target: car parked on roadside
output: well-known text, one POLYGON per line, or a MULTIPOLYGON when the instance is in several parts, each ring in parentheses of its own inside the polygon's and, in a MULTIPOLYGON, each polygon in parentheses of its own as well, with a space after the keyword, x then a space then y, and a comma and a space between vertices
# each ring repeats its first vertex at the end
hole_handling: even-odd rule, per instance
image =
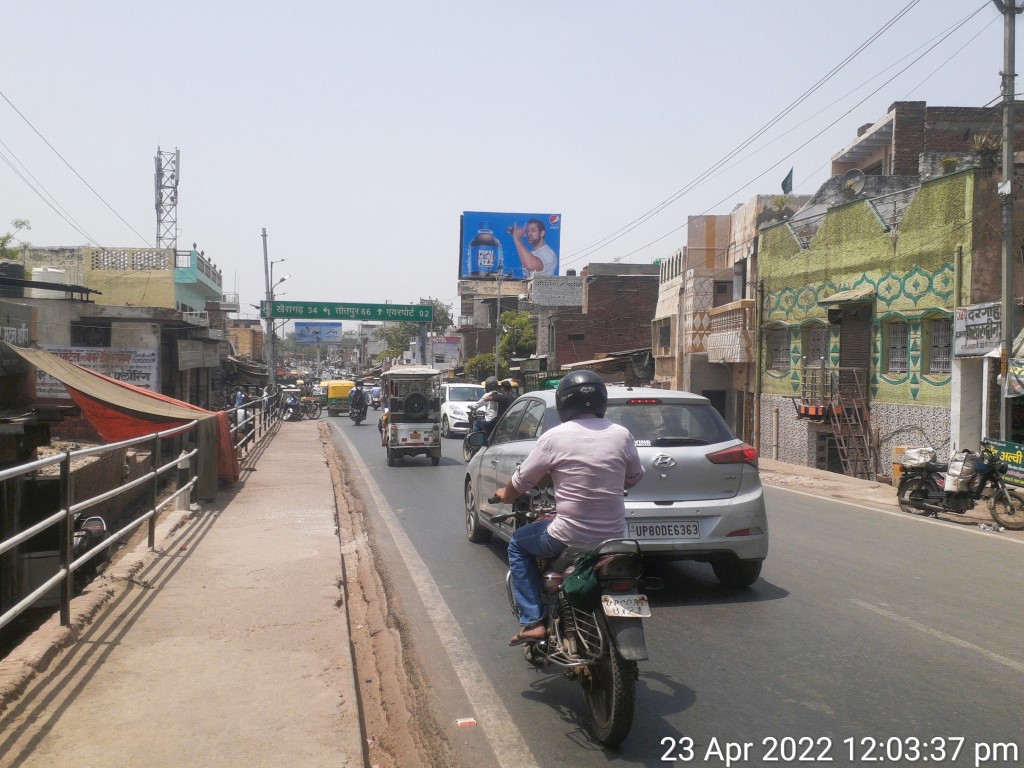
POLYGON ((469 432, 471 426, 467 408, 479 400, 485 392, 485 387, 470 383, 448 382, 442 384, 441 391, 441 433, 443 437, 449 438, 464 435, 469 432))
MULTIPOLYGON (((626 495, 626 537, 638 541, 646 559, 703 561, 709 563, 719 581, 731 587, 745 587, 757 580, 768 551, 769 535, 756 449, 736 438, 707 398, 684 391, 609 386, 606 418, 630 429, 646 472, 644 478, 626 495)), ((509 511, 487 501, 505 483, 534 446, 539 435, 559 424, 554 390, 525 393, 510 406, 489 437, 481 436, 482 447, 467 465, 464 481, 464 499, 467 536, 474 542, 488 541, 493 533, 508 542, 514 530, 510 521, 493 522, 509 511)))

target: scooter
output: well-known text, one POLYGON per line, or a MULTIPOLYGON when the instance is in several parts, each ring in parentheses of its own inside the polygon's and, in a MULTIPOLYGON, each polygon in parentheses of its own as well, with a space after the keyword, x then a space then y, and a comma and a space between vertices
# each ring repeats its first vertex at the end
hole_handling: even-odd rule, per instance
POLYGON ((467 407, 467 412, 469 421, 471 428, 464 438, 463 447, 463 455, 465 462, 469 462, 475 454, 481 447, 472 445, 469 439, 471 435, 477 432, 486 432, 486 429, 478 425, 483 423, 484 406, 478 406, 472 405, 467 407))
POLYGON ((383 397, 380 395, 372 395, 371 398, 371 406, 375 411, 382 407, 383 403, 383 397))
MULTIPOLYGON (((77 560, 106 541, 108 537, 107 527, 104 518, 97 516, 91 516, 86 518, 78 518, 75 523, 75 528, 73 532, 72 556, 73 560, 77 560)), ((111 556, 108 550, 103 553, 95 555, 75 571, 74 578, 75 591, 80 591, 98 572, 101 564, 111 556)))
MULTIPOLYGON (((523 643, 525 660, 538 668, 557 667, 571 680, 577 681, 583 688, 588 716, 588 729, 597 741, 608 747, 616 747, 627 737, 633 721, 638 673, 637 662, 648 658, 642 621, 652 615, 647 597, 639 588, 655 589, 663 586, 659 579, 643 578, 643 558, 638 541, 626 539, 612 539, 602 542, 590 551, 571 547, 553 560, 539 560, 546 608, 546 638, 523 643), (581 596, 568 594, 565 583, 575 569, 584 567, 583 557, 590 559, 596 579, 595 588, 582 603, 581 596)), ((531 492, 530 511, 515 511, 496 520, 515 519, 517 526, 550 516, 552 512, 538 509, 537 499, 553 508, 553 501, 542 492, 531 492)), ((518 621, 519 612, 513 593, 510 571, 506 583, 511 609, 518 621)), ((497 503, 499 499, 492 497, 489 503, 497 503)))
POLYGON ((910 466, 898 485, 897 498, 901 509, 915 514, 936 516, 941 513, 963 514, 973 509, 979 499, 986 499, 990 515, 1000 526, 1013 530, 1024 530, 1024 489, 1014 490, 1003 480, 1009 465, 1000 459, 999 451, 985 444, 980 452, 964 449, 953 456, 943 472, 943 465, 926 461, 920 467, 910 466))
POLYGON ((302 412, 299 399, 295 394, 290 394, 285 399, 283 405, 282 419, 285 421, 301 421, 302 417, 302 412))

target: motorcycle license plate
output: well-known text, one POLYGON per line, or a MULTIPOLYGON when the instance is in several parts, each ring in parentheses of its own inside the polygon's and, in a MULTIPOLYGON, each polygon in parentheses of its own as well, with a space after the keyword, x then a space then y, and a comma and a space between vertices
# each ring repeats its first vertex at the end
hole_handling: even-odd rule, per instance
POLYGON ((610 595, 606 594, 601 596, 602 604, 605 615, 616 617, 635 618, 646 618, 651 616, 650 609, 647 596, 642 594, 618 595, 610 595))

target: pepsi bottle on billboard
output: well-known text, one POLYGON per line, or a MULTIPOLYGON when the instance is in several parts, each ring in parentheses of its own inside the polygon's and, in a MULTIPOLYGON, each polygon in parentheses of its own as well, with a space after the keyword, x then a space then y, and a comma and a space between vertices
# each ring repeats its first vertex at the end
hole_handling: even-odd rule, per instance
POLYGON ((488 276, 497 273, 503 261, 503 255, 501 242, 495 236, 489 222, 481 222, 478 231, 467 248, 466 259, 464 266, 464 275, 468 277, 488 276))

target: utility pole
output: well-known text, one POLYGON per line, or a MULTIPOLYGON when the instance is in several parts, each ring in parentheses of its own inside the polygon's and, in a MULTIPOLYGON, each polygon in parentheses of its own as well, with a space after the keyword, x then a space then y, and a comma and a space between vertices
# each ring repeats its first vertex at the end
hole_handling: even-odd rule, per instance
POLYGON ((273 322, 273 293, 270 274, 270 265, 268 256, 266 228, 262 228, 262 232, 264 265, 265 271, 267 336, 266 342, 268 374, 268 382, 272 392, 276 387, 275 341, 273 322))
POLYGON ((503 259, 499 259, 498 266, 498 270, 496 274, 497 286, 498 286, 495 325, 494 364, 494 375, 496 379, 499 378, 499 359, 498 348, 500 339, 501 327, 500 317, 501 313, 501 294, 503 278, 503 259))
POLYGON ((1012 402, 1009 396, 1009 360, 1013 354, 1012 347, 1015 335, 1016 311, 1014 292, 1014 247, 1013 220, 1015 149, 1015 30, 1016 16, 1024 10, 1024 6, 1017 8, 1017 0, 992 0, 1004 17, 1004 61, 1001 76, 1001 85, 1003 112, 1002 135, 1002 153, 1003 181, 999 186, 1002 220, 1002 289, 1001 306, 1002 326, 1001 365, 1002 383, 999 436, 1001 441, 1009 441, 1012 435, 1012 402))

